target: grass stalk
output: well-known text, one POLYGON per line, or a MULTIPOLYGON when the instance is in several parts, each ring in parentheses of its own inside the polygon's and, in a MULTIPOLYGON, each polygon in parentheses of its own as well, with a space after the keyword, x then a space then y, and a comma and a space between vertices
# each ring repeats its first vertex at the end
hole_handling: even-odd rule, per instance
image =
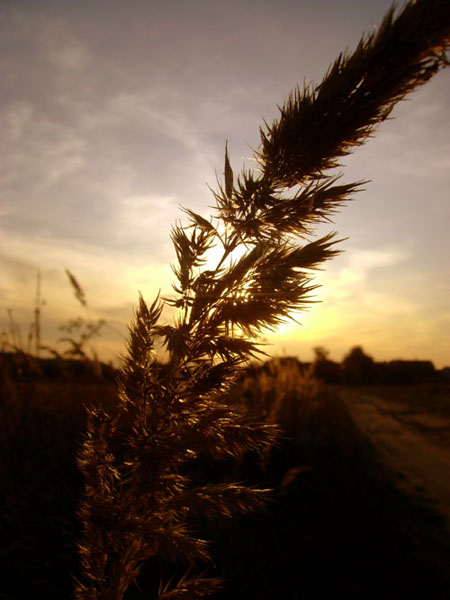
POLYGON ((227 145, 225 149, 224 177, 214 192, 215 214, 209 219, 186 209, 188 223, 173 227, 172 238, 176 254, 174 296, 147 305, 142 296, 129 332, 128 346, 121 373, 119 403, 115 415, 93 405, 89 409, 88 429, 78 461, 87 485, 80 511, 85 533, 80 546, 83 579, 76 584, 77 599, 122 599, 145 563, 174 565, 174 573, 180 573, 180 564, 187 563, 188 571, 156 586, 153 594, 160 599, 203 598, 218 588, 221 579, 204 575, 203 564, 212 560, 208 544, 195 533, 196 517, 223 518, 260 509, 267 491, 232 482, 199 486, 195 485, 195 463, 200 460, 240 459, 247 452, 265 453, 276 437, 276 427, 248 416, 229 402, 229 391, 249 359, 263 353, 259 343, 262 332, 275 329, 295 311, 308 308, 316 288, 312 273, 339 252, 335 233, 310 241, 316 224, 329 221, 335 212, 361 189, 362 182, 342 183, 329 171, 338 166, 340 158, 364 142, 388 116, 395 104, 446 66, 450 32, 450 3, 446 0, 419 0, 407 3, 401 11, 389 10, 377 31, 362 38, 353 54, 341 53, 319 85, 295 89, 280 110, 280 119, 261 128, 261 144, 256 154, 260 170, 234 176, 227 145), (169 363, 162 369, 155 358, 155 340, 159 339, 169 355, 169 363), (160 322, 165 303, 177 309, 177 315, 171 324, 160 322), (221 248, 222 256, 214 269, 208 266, 212 248, 221 248))

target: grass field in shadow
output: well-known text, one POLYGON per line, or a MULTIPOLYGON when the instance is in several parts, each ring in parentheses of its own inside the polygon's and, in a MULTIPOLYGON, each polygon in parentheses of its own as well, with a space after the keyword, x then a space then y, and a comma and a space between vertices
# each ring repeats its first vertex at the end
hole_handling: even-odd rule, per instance
MULTIPOLYGON (((246 405, 250 411, 282 426, 283 433, 277 448, 261 460, 250 454, 239 463, 200 461, 191 466, 198 482, 238 480, 273 488, 272 501, 258 517, 241 517, 227 521, 191 523, 202 536, 214 540, 212 574, 226 578, 225 588, 214 596, 218 599, 321 598, 339 595, 349 598, 449 598, 450 539, 439 516, 421 498, 402 495, 370 445, 348 415, 337 394, 292 366, 273 363, 270 368, 254 370, 235 388, 233 401, 246 405)), ((22 382, 3 379, 1 389, 2 499, 2 563, 5 568, 0 598, 13 600, 26 597, 63 599, 72 597, 73 577, 79 572, 76 542, 81 532, 76 513, 83 484, 75 463, 84 427, 84 402, 114 403, 115 387, 107 382, 85 382, 75 379, 57 382, 22 382)), ((152 564, 144 569, 135 587, 127 592, 126 599, 142 598, 158 586, 160 575, 170 576, 169 566, 152 564)))

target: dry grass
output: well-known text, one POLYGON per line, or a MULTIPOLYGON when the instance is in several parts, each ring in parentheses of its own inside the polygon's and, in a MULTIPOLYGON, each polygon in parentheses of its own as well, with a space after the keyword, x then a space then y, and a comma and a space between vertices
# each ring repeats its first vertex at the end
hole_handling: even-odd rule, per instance
MULTIPOLYGON (((447 598, 449 587, 444 567, 450 556, 449 542, 440 528, 439 519, 417 501, 402 496, 394 489, 367 442, 349 418, 335 392, 299 372, 294 360, 287 364, 274 362, 251 370, 230 392, 234 403, 248 406, 255 417, 276 419, 282 431, 277 447, 260 458, 250 452, 241 459, 212 462, 207 458, 193 463, 188 472, 198 487, 215 482, 246 481, 248 485, 273 488, 273 501, 258 517, 243 516, 233 519, 196 519, 196 532, 201 538, 213 540, 215 572, 226 578, 225 588, 212 595, 217 600, 233 598, 269 600, 275 597, 328 598, 333 595, 354 599, 413 597, 447 598)), ((79 574, 76 541, 82 533, 75 513, 82 491, 82 481, 74 461, 87 422, 79 398, 94 404, 101 397, 112 412, 118 388, 104 381, 87 383, 78 377, 61 382, 39 381, 33 387, 20 381, 0 385, 2 481, 7 493, 2 496, 2 562, 6 572, 2 580, 2 598, 13 600, 30 597, 60 600, 73 597, 72 574, 79 574), (22 394, 28 394, 28 416, 24 422, 20 408, 22 394)), ((144 565, 135 585, 125 595, 130 600, 142 598, 141 588, 157 595, 160 578, 183 577, 184 564, 153 560, 144 565)))
MULTIPOLYGON (((353 54, 339 56, 319 86, 295 90, 281 109, 281 118, 261 131, 261 145, 256 154, 260 172, 243 172, 235 179, 226 147, 224 177, 215 193, 216 215, 209 220, 187 209, 187 225, 175 225, 172 234, 176 255, 174 297, 155 300, 151 306, 140 299, 122 368, 119 409, 114 416, 94 404, 89 410, 88 428, 78 461, 85 480, 85 495, 79 511, 85 531, 80 547, 83 577, 76 584, 77 599, 121 600, 136 579, 145 561, 172 563, 179 577, 161 583, 152 593, 160 599, 200 598, 214 592, 220 584, 219 577, 202 575, 204 562, 212 560, 207 542, 193 530, 197 517, 221 518, 261 509, 265 489, 232 482, 195 484, 196 461, 238 459, 253 451, 266 456, 277 431, 271 422, 257 421, 229 401, 230 391, 243 366, 261 350, 257 342, 262 331, 275 328, 293 312, 308 307, 315 289, 312 272, 337 253, 333 233, 309 242, 315 225, 326 220, 361 187, 359 183, 337 184, 337 177, 325 173, 356 146, 362 144, 400 99, 427 81, 447 63, 444 54, 450 39, 450 5, 442 0, 410 1, 396 17, 391 9, 376 32, 364 37, 353 54), (160 339, 170 358, 164 370, 157 364, 154 351, 155 339, 160 339), (176 320, 169 325, 160 321, 164 301, 178 310, 176 320), (207 266, 213 248, 222 254, 215 267, 207 266), (178 564, 187 563, 184 575, 178 564)), ((269 403, 269 421, 298 409, 289 403, 286 396, 282 404, 269 403)), ((308 416, 300 412, 298 422, 308 416)))
POLYGON ((103 381, 86 383, 79 378, 68 378, 55 384, 52 380, 36 382, 19 378, 14 380, 4 377, 4 371, 0 371, 0 474, 2 489, 0 505, 2 540, 0 554, 3 570, 0 598, 17 600, 28 597, 58 600, 72 596, 73 581, 72 574, 79 570, 76 543, 81 532, 76 513, 82 490, 82 478, 76 466, 76 456, 86 424, 86 417, 83 403, 87 401, 96 402, 101 398, 108 404, 112 404, 116 389, 103 381))

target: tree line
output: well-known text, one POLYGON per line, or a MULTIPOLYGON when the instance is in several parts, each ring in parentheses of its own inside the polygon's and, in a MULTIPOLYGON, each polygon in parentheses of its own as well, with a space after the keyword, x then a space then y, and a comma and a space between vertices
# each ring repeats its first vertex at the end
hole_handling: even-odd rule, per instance
POLYGON ((399 359, 379 362, 365 352, 361 346, 357 345, 351 348, 340 363, 330 359, 328 350, 320 346, 313 349, 315 356, 313 362, 305 362, 293 357, 285 357, 276 359, 282 363, 296 362, 302 372, 309 369, 316 378, 330 384, 368 385, 377 384, 414 384, 431 383, 449 380, 447 369, 436 369, 431 360, 403 360, 399 359))

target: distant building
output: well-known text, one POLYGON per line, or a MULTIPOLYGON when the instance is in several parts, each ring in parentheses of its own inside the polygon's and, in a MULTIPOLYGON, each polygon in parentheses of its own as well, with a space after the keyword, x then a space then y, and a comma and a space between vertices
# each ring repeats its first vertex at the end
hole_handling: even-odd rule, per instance
POLYGON ((377 363, 378 381, 386 383, 426 383, 434 380, 436 376, 436 371, 432 362, 424 360, 395 360, 382 363, 377 363))

